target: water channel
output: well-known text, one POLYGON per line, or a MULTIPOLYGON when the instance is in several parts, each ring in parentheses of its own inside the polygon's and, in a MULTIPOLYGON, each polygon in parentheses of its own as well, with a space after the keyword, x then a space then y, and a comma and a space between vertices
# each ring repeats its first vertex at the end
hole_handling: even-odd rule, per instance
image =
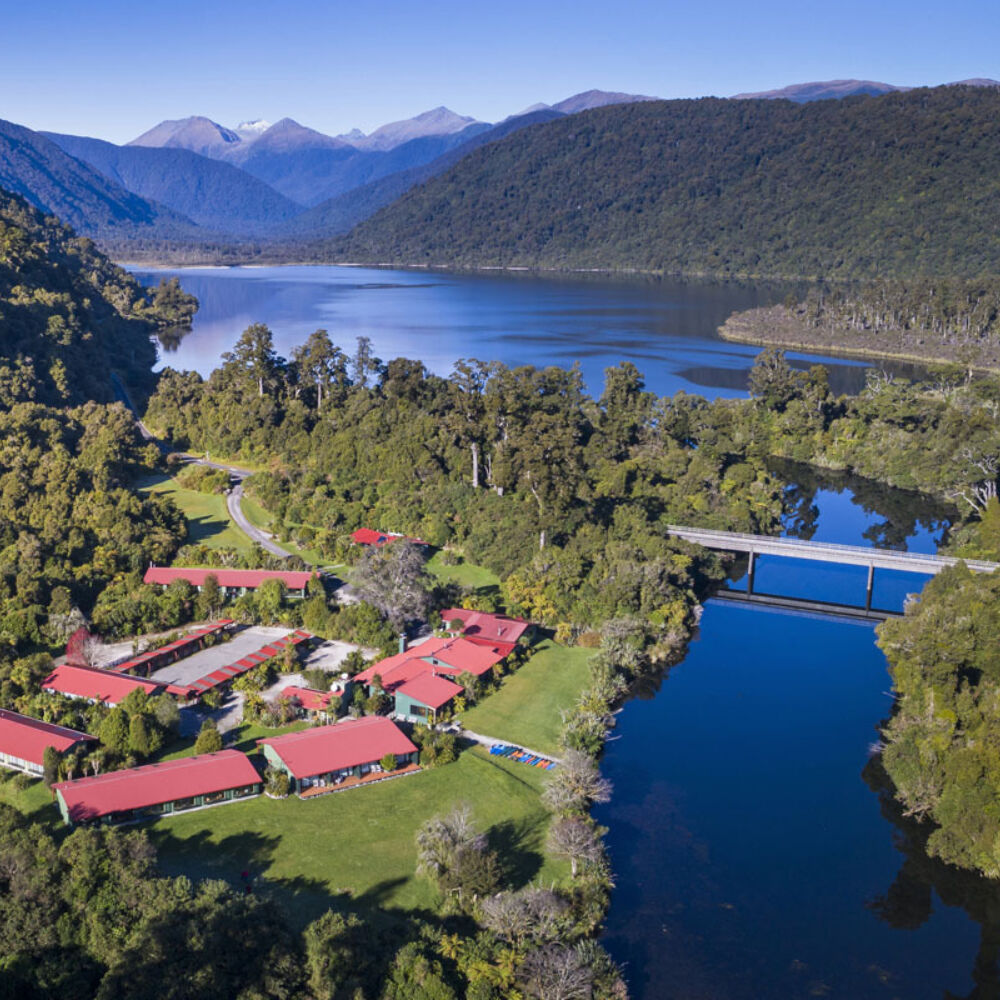
MULTIPOLYGON (((604 943, 625 968, 633 997, 655 1000, 768 1000, 772 998, 999 998, 1000 895, 992 885, 927 859, 920 836, 879 793, 880 775, 870 751, 891 705, 885 660, 875 645, 874 624, 710 601, 688 656, 652 690, 626 703, 602 767, 615 784, 614 801, 599 810, 617 879, 604 943)), ((629 358, 645 373, 648 387, 661 394, 682 390, 712 396, 742 396, 756 349, 721 342, 713 332, 731 310, 774 299, 776 291, 754 287, 382 271, 323 267, 138 272, 148 282, 174 272, 203 302, 193 332, 163 355, 161 364, 208 373, 249 322, 267 322, 283 355, 319 326, 349 351, 356 335, 370 336, 380 357, 414 356, 442 375, 459 356, 541 365, 580 363, 590 391, 600 391, 602 368, 629 358)), ((786 534, 823 541, 934 551, 947 525, 947 512, 916 497, 865 483, 784 466, 777 471, 791 484, 786 534)), ((757 568, 756 589, 848 603, 863 598, 865 570, 762 557, 757 568)), ((876 574, 875 605, 895 609, 925 578, 889 572, 876 574)), ((863 364, 801 355, 794 363, 827 362, 837 391, 854 391, 864 384, 863 364)))

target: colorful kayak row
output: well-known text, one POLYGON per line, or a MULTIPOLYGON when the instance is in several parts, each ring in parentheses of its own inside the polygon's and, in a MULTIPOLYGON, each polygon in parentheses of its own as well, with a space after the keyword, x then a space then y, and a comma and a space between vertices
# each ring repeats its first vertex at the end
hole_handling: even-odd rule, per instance
POLYGON ((515 761, 546 770, 550 770, 556 767, 555 762, 540 756, 533 755, 516 746, 501 744, 495 744, 488 749, 490 754, 496 756, 502 756, 515 761))

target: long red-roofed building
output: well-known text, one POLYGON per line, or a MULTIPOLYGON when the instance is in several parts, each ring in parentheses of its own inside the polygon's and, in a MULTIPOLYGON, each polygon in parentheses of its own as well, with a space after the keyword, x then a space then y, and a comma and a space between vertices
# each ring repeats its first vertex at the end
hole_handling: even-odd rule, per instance
POLYGON ((60 664, 42 681, 41 687, 46 692, 100 703, 110 707, 116 706, 136 689, 142 689, 151 697, 161 693, 167 689, 167 685, 151 680, 101 668, 60 664))
POLYGON ((219 752, 146 765, 60 783, 53 786, 62 817, 69 824, 97 821, 109 823, 149 818, 237 800, 259 794, 262 789, 261 778, 248 756, 236 750, 224 750, 219 752))
POLYGON ((308 583, 315 574, 309 571, 290 571, 208 568, 194 568, 149 566, 144 575, 144 583, 166 586, 178 579, 185 580, 200 590, 208 576, 214 576, 228 599, 256 589, 269 580, 276 579, 284 583, 290 597, 304 597, 308 583))
POLYGON ((389 719, 379 716, 370 716, 357 719, 346 719, 334 725, 317 727, 257 741, 270 765, 288 774, 294 789, 300 792, 313 788, 334 788, 346 781, 356 782, 383 776, 380 761, 391 753, 395 758, 398 771, 414 770, 419 752, 415 744, 389 719))
POLYGON ((197 628, 178 639, 157 648, 148 650, 129 659, 110 665, 109 669, 125 673, 134 673, 146 676, 166 665, 200 650, 208 639, 232 628, 235 623, 230 619, 220 619, 215 623, 197 628))
POLYGON ((0 709, 0 766, 23 771, 30 774, 41 775, 44 770, 44 751, 49 746, 62 755, 81 743, 96 742, 96 738, 85 733, 29 717, 7 710, 0 709))

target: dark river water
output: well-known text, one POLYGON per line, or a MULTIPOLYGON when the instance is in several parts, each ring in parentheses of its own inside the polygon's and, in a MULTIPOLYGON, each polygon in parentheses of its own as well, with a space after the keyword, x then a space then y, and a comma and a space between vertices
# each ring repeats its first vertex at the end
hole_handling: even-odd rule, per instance
MULTIPOLYGON (((884 782, 870 749, 890 708, 889 678, 870 623, 716 601, 708 604, 689 654, 659 685, 626 703, 602 767, 615 784, 614 801, 599 810, 617 879, 604 942, 624 967, 634 997, 685 1000, 783 1000, 787 998, 999 998, 1000 894, 993 885, 927 859, 919 831, 909 827, 879 790, 884 782)), ((784 295, 780 290, 649 281, 446 274, 320 267, 137 272, 147 282, 175 272, 202 303, 195 327, 160 363, 208 374, 250 322, 266 322, 284 356, 321 326, 349 353, 358 335, 369 336, 382 359, 411 356, 442 375, 461 357, 540 365, 580 363, 590 391, 600 391, 603 368, 629 358, 644 372, 648 386, 661 395, 681 390, 712 396, 742 396, 756 349, 719 341, 714 331, 730 312, 784 295)), ((914 497, 868 483, 823 477, 800 467, 776 470, 791 484, 786 533, 816 540, 934 551, 947 522, 947 512, 914 497)), ((863 603, 866 570, 763 557, 757 565, 756 590, 847 603, 863 603)), ((874 605, 894 610, 925 581, 917 575, 881 572, 876 575, 874 605)), ((840 392, 863 386, 863 364, 830 360, 831 384, 840 392)), ((824 360, 800 354, 799 365, 824 360)))
MULTIPOLYGON (((273 330, 277 352, 286 357, 317 328, 325 328, 339 347, 352 354, 358 336, 368 336, 380 358, 416 357, 438 374, 447 375, 456 359, 470 357, 509 364, 564 365, 579 362, 589 389, 599 394, 605 368, 628 358, 645 374, 648 387, 662 396, 682 390, 716 396, 736 396, 745 393, 747 372, 760 348, 723 342, 714 332, 732 312, 783 298, 787 290, 730 284, 687 284, 660 279, 616 280, 588 276, 543 278, 526 275, 458 274, 319 266, 269 268, 200 268, 133 272, 146 284, 174 275, 202 302, 191 333, 172 350, 162 352, 161 364, 208 374, 249 324, 263 321, 273 330)), ((864 384, 864 364, 808 354, 789 354, 790 361, 802 367, 825 360, 836 392, 856 391, 864 384)), ((908 366, 889 365, 894 372, 909 374, 908 366)))

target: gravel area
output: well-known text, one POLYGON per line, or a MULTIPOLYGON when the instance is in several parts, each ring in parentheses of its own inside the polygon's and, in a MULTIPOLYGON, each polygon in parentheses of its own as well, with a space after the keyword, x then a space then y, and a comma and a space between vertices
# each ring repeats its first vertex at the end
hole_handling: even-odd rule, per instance
POLYGON ((289 634, 292 630, 285 628, 254 626, 236 633, 230 641, 217 644, 160 669, 151 675, 152 679, 166 683, 190 684, 224 666, 231 664, 276 639, 289 634))

